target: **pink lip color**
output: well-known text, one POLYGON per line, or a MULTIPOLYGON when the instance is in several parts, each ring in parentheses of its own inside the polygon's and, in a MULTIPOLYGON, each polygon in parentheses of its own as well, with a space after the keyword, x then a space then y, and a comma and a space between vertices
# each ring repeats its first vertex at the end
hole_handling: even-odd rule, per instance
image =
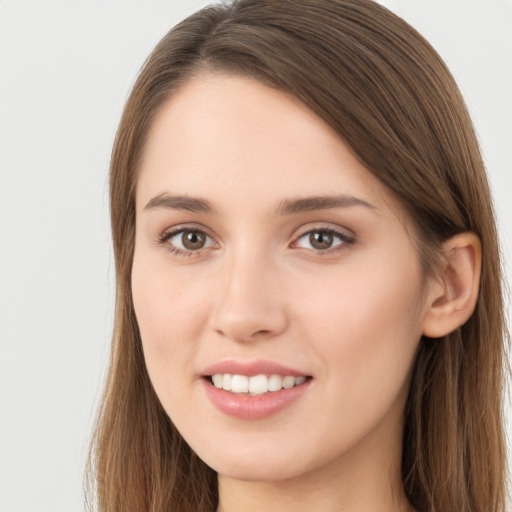
POLYGON ((253 420, 262 419, 272 415, 282 410, 302 396, 309 387, 311 379, 302 384, 289 389, 282 389, 279 391, 271 392, 261 395, 252 396, 235 394, 215 387, 208 379, 202 379, 205 391, 209 399, 215 407, 225 414, 234 417, 247 420, 253 420))
POLYGON ((293 377, 307 376, 304 373, 271 361, 260 360, 248 361, 226 360, 207 367, 201 372, 203 376, 210 376, 216 374, 226 374, 224 373, 252 376, 263 374, 268 375, 275 374, 283 376, 295 376, 293 377))
POLYGON ((266 418, 286 408, 303 395, 309 387, 312 379, 308 379, 302 384, 289 389, 283 389, 273 392, 268 392, 262 395, 251 396, 235 394, 215 387, 208 377, 217 373, 239 374, 248 376, 277 374, 283 376, 291 376, 298 377, 307 375, 300 372, 269 361, 256 361, 246 362, 227 360, 208 367, 202 372, 203 378, 203 385, 206 395, 215 407, 225 414, 234 417, 247 420, 254 420, 266 418))

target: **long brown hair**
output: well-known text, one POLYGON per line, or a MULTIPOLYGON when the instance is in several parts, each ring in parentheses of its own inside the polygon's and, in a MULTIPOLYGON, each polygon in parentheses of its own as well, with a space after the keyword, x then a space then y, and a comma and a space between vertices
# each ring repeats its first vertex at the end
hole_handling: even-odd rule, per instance
POLYGON ((503 512, 505 508, 505 453, 502 420, 502 397, 505 330, 498 245, 490 192, 474 130, 461 94, 442 60, 425 39, 400 18, 370 0, 236 0, 202 9, 173 28, 161 41, 146 62, 126 104, 113 149, 110 176, 111 215, 117 282, 115 324, 109 373, 91 450, 89 482, 101 512, 212 511, 217 503, 216 474, 194 454, 172 424, 156 397, 146 370, 130 287, 135 231, 135 190, 138 165, 153 116, 174 91, 204 69, 250 76, 270 86, 290 92, 330 125, 372 174, 384 183, 408 209, 420 234, 417 251, 427 273, 435 272, 442 241, 462 231, 472 231, 480 237, 484 254, 479 296, 474 314, 466 324, 442 339, 421 339, 405 413, 402 462, 403 484, 408 499, 419 512, 503 512))

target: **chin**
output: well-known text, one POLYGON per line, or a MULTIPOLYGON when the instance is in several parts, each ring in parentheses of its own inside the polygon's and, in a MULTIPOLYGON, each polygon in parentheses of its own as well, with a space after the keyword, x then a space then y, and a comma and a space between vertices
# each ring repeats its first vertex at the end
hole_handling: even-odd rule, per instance
POLYGON ((284 442, 278 443, 254 439, 253 442, 233 443, 219 443, 212 451, 212 446, 196 447, 196 453, 203 461, 220 475, 241 481, 260 482, 274 482, 292 479, 310 471, 317 461, 306 452, 295 446, 287 446, 284 442))
POLYGON ((298 476, 302 473, 298 467, 291 461, 282 464, 271 460, 260 460, 246 461, 235 460, 228 462, 220 461, 216 464, 211 466, 218 474, 218 475, 241 481, 254 482, 274 482, 292 479, 298 476))

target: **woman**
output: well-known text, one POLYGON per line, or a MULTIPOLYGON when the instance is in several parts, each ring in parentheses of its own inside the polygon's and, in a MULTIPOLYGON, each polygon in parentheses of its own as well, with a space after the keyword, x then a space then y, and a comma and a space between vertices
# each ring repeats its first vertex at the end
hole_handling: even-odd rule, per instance
POLYGON ((455 512, 504 511, 504 448, 501 413, 504 331, 499 255, 490 193, 473 128, 459 91, 441 59, 423 38, 402 20, 370 0, 241 0, 201 10, 170 31, 149 57, 128 100, 114 146, 111 168, 111 208, 117 278, 117 304, 111 366, 92 451, 99 509, 112 511, 353 510, 455 512))

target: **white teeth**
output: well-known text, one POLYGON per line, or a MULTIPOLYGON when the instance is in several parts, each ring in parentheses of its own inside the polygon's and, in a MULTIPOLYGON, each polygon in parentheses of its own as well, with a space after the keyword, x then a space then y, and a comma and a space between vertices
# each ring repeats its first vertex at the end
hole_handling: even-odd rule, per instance
POLYGON ((306 380, 305 376, 296 377, 290 376, 282 376, 274 374, 269 376, 262 374, 250 377, 242 375, 222 374, 213 374, 212 381, 215 387, 236 393, 248 393, 252 395, 259 395, 284 389, 288 389, 303 384, 306 380))
POLYGON ((225 390, 230 391, 231 389, 232 375, 230 374, 219 374, 217 375, 221 375, 222 379, 221 380, 221 387, 225 390))
POLYGON ((306 378, 307 377, 302 376, 300 377, 295 378, 295 385, 297 386, 305 382, 306 378))
POLYGON ((212 376, 212 380, 215 387, 220 388, 224 387, 223 386, 223 375, 221 374, 216 374, 212 376))
POLYGON ((268 378, 264 375, 259 375, 250 377, 249 382, 249 392, 252 394, 262 394, 268 392, 268 378))
POLYGON ((231 391, 235 393, 245 393, 249 392, 249 377, 242 375, 233 375, 231 379, 231 391))
POLYGON ((282 384, 283 388, 288 389, 292 388, 295 384, 295 378, 291 376, 286 376, 283 380, 282 384))
POLYGON ((282 387, 282 377, 278 375, 271 375, 268 381, 268 390, 271 391, 277 391, 281 389, 282 387))

